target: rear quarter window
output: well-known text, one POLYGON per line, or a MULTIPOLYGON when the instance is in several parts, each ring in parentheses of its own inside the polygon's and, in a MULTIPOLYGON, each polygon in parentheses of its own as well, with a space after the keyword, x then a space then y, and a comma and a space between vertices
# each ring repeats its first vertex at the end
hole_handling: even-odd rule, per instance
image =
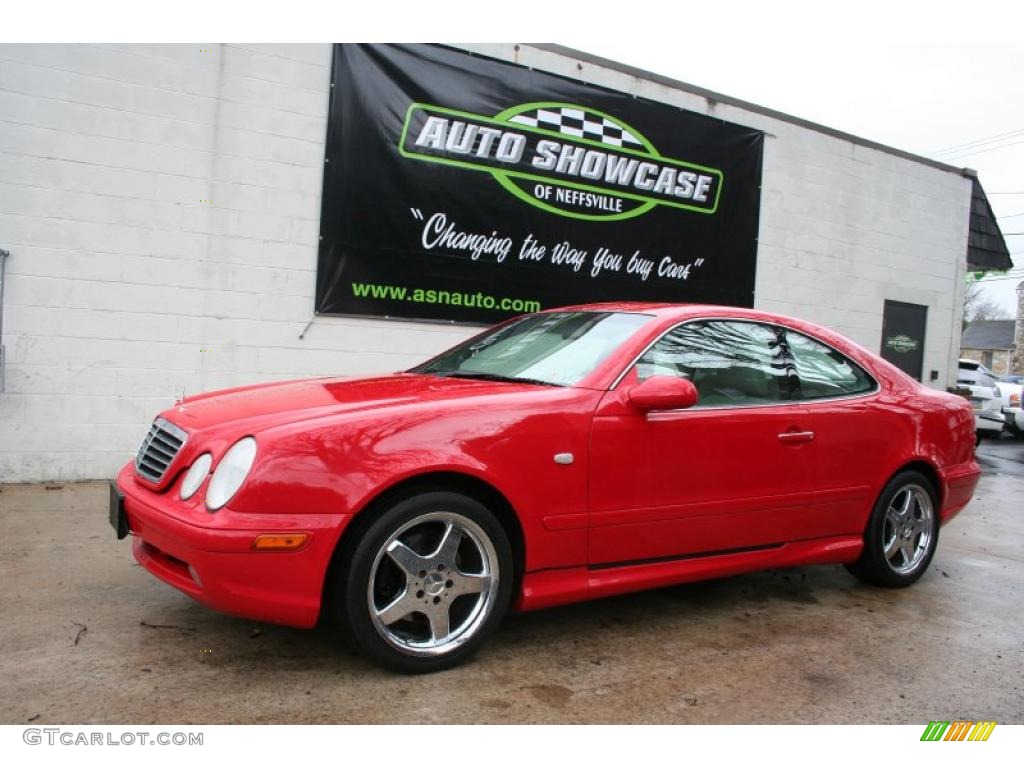
POLYGON ((875 389, 876 383, 861 367, 830 346, 797 332, 787 329, 786 334, 787 345, 794 364, 799 382, 801 399, 816 399, 848 396, 867 393, 875 389))

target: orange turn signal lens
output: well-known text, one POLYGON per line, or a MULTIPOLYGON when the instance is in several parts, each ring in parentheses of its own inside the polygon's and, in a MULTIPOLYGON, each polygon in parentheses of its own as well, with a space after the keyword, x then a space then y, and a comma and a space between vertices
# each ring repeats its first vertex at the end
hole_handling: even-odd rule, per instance
POLYGON ((309 538, 309 534, 303 533, 295 534, 261 534, 254 539, 252 546, 253 550, 264 551, 293 551, 302 548, 307 542, 309 538))

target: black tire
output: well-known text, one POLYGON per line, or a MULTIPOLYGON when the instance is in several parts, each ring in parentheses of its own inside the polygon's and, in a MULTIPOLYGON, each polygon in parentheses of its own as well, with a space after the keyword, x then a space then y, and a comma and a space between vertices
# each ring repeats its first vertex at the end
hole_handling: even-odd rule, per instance
MULTIPOLYGON (((930 479, 920 472, 910 470, 899 473, 888 482, 875 504, 865 534, 865 547, 859 559, 846 567, 857 578, 872 585, 889 588, 901 588, 909 586, 918 580, 926 571, 935 553, 939 535, 939 507, 936 489, 930 479), (924 493, 930 503, 930 520, 920 526, 928 531, 928 541, 921 547, 922 539, 916 534, 906 541, 914 543, 915 557, 909 561, 904 560, 903 566, 913 565, 905 570, 886 557, 885 546, 887 539, 894 542, 893 536, 899 536, 891 521, 886 522, 891 504, 905 492, 914 493, 915 488, 924 493)), ((923 517, 923 508, 916 496, 911 509, 920 509, 923 517)), ((898 550, 892 557, 905 557, 898 550)))
POLYGON ((500 623, 509 606, 515 577, 513 555, 506 532, 496 517, 480 502, 456 492, 424 492, 396 503, 379 514, 342 552, 342 563, 336 574, 335 594, 341 596, 336 608, 343 628, 362 652, 380 665, 402 673, 428 673, 456 666, 476 652, 500 623), (430 617, 442 609, 452 623, 464 622, 451 631, 452 641, 437 648, 413 647, 417 642, 432 643, 435 631, 440 634, 430 617), (406 555, 437 557, 411 561, 416 565, 407 571, 384 551, 400 531, 406 555), (412 612, 385 626, 384 617, 374 618, 383 606, 402 598, 402 611, 415 602, 412 612), (439 553, 449 523, 461 534, 455 557, 439 553), (490 586, 478 593, 456 594, 472 580, 486 577, 469 573, 491 573, 490 586))
POLYGON ((1007 424, 1007 429, 1014 438, 1019 439, 1024 438, 1024 430, 1022 430, 1015 424, 1017 423, 1007 424))

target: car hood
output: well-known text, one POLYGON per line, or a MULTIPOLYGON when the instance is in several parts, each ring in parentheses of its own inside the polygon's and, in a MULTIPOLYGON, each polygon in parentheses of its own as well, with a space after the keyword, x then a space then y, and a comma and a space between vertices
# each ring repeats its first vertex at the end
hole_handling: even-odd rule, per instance
POLYGON ((338 414, 412 404, 461 400, 465 398, 546 389, 538 385, 449 378, 418 374, 399 373, 384 376, 323 378, 271 383, 225 390, 187 397, 161 416, 191 432, 241 422, 251 429, 338 414))

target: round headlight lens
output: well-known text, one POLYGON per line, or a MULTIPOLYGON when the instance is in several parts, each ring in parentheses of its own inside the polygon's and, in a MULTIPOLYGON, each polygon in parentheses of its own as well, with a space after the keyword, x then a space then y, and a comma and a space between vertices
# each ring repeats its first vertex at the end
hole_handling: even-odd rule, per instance
POLYGON ((243 484, 256 456, 256 440, 251 437, 246 437, 235 443, 220 460, 209 483, 206 496, 206 506, 211 511, 218 510, 228 502, 243 484))
POLYGON ((199 488, 209 473, 212 462, 212 455, 209 453, 204 453, 194 462, 188 471, 182 483, 180 490, 180 499, 186 500, 192 497, 199 488))

